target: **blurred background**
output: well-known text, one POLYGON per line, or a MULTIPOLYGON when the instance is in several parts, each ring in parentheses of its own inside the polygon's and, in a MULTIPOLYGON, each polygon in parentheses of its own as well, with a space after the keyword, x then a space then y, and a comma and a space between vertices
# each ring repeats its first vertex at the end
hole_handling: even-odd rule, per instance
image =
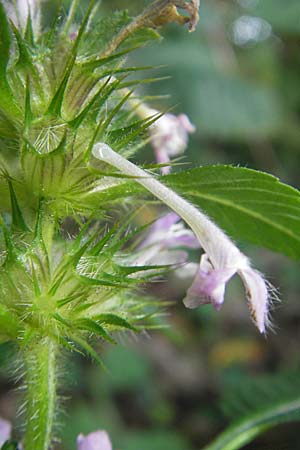
MULTIPOLYGON (((180 302, 190 282, 174 277, 167 283, 157 283, 149 289, 161 298, 175 300, 163 321, 169 327, 142 335, 136 340, 130 335, 116 336, 121 345, 101 348, 108 373, 79 356, 70 361, 64 375, 67 388, 62 392, 67 412, 62 418, 64 450, 74 450, 76 434, 102 428, 110 432, 115 450, 200 450, 231 423, 232 399, 254 388, 251 384, 262 379, 272 380, 282 374, 296 373, 299 368, 300 308, 299 297, 300 279, 298 262, 262 249, 242 243, 242 248, 252 257, 256 267, 263 271, 280 291, 281 303, 274 304, 273 316, 274 332, 269 332, 266 338, 260 335, 251 322, 241 285, 234 279, 230 284, 224 306, 218 314, 209 305, 189 312, 180 302)), ((171 25, 162 30, 163 40, 140 50, 130 57, 129 64, 161 66, 144 76, 171 76, 139 92, 146 95, 168 96, 154 100, 153 106, 164 111, 172 107, 175 113, 185 112, 198 129, 192 136, 184 160, 189 166, 221 163, 239 165, 272 173, 293 186, 299 187, 300 145, 300 0, 201 0, 200 25, 194 34, 189 34, 186 29, 171 25)), ((291 450, 300 448, 300 436, 295 424, 280 426, 265 433, 244 449, 291 450)), ((16 394, 4 371, 1 376, 0 415, 8 418, 13 417, 16 406, 16 394)), ((102 0, 101 14, 108 14, 118 9, 127 9, 135 16, 148 2, 140 0, 102 0)), ((0 353, 3 365, 12 349, 2 345, 0 353)), ((142 162, 154 160, 149 149, 140 155, 142 162)))

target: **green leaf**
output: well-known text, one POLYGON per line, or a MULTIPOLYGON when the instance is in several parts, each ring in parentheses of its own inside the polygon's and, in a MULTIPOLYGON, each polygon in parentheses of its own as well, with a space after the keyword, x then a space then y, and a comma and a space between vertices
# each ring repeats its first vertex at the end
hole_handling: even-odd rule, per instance
POLYGON ((203 449, 204 450, 236 450, 241 448, 252 440, 256 436, 268 429, 281 423, 295 421, 300 421, 300 397, 286 402, 283 402, 274 407, 268 408, 257 413, 249 416, 245 419, 232 426, 218 437, 214 442, 203 449))
POLYGON ((125 127, 119 129, 115 129, 109 132, 107 137, 107 141, 109 145, 113 146, 116 151, 123 149, 128 144, 140 135, 154 123, 161 116, 157 114, 148 118, 137 121, 125 127))
POLYGON ((164 177, 162 181, 203 210, 234 238, 248 241, 253 243, 287 255, 293 258, 300 258, 300 195, 299 191, 281 182, 275 177, 265 173, 248 169, 222 165, 216 166, 203 167, 164 177))
POLYGON ((28 14, 26 26, 25 31, 25 39, 32 47, 34 44, 34 36, 33 25, 31 16, 31 12, 30 14, 28 14))
POLYGON ((96 278, 88 277, 83 275, 79 275, 77 276, 80 281, 83 285, 92 286, 102 286, 120 288, 128 288, 130 282, 133 284, 138 282, 136 280, 128 279, 129 280, 120 279, 116 276, 105 273, 103 273, 101 278, 96 278))
POLYGON ((97 58, 93 57, 89 59, 82 62, 78 61, 77 66, 90 71, 102 66, 104 66, 111 62, 123 57, 132 51, 136 49, 136 47, 132 48, 128 48, 118 53, 117 53, 104 57, 97 58))
POLYGON ((98 322, 103 323, 117 327, 125 328, 128 329, 136 331, 136 328, 120 316, 113 314, 100 314, 92 318, 98 322))
MULTIPOLYGON (((81 124, 97 101, 101 96, 103 92, 106 88, 110 80, 111 79, 107 79, 107 81, 103 84, 81 112, 73 119, 69 122, 69 125, 76 130, 77 129, 78 129, 81 124)), ((109 92, 106 91, 106 95, 109 95, 109 92)), ((100 104, 99 106, 98 104, 98 108, 102 105, 100 104)))
POLYGON ((0 337, 1 341, 8 340, 11 338, 15 339, 18 333, 19 329, 19 325, 18 320, 14 315, 6 306, 2 304, 2 306, 0 303, 0 337))
POLYGON ((2 109, 11 116, 13 117, 16 112, 15 106, 13 102, 13 96, 9 85, 7 81, 7 76, 6 74, 10 56, 11 38, 10 29, 4 6, 0 1, 0 3, 0 64, 0 93, 1 91, 0 100, 0 109, 2 109))
MULTIPOLYGON (((201 132, 202 137, 206 135, 214 139, 218 137, 228 139, 234 138, 243 141, 247 138, 263 138, 271 136, 277 136, 288 119, 283 107, 281 99, 275 82, 268 78, 268 82, 261 82, 258 77, 246 78, 243 74, 246 70, 234 73, 234 69, 227 71, 223 65, 215 63, 217 49, 212 45, 205 45, 195 34, 187 44, 184 40, 167 40, 161 46, 154 58, 157 65, 164 64, 167 68, 158 73, 162 75, 173 74, 168 83, 168 92, 172 94, 173 104, 180 103, 182 110, 188 111, 194 122, 201 132), (180 64, 178 64, 178 54, 180 54, 180 64)), ((141 63, 150 63, 154 60, 150 49, 144 49, 142 56, 141 63)), ((277 66, 273 68, 268 65, 266 71, 276 72, 277 66)), ((257 59, 249 66, 255 71, 254 66, 258 64, 257 59)), ((263 62, 265 62, 267 49, 265 49, 263 62)), ((223 20, 216 29, 224 26, 223 20)), ((162 93, 158 89, 156 93, 162 93)), ((244 60, 240 63, 244 65, 244 60)))
POLYGON ((93 8, 96 0, 90 0, 87 10, 79 28, 77 36, 74 43, 67 61, 63 77, 52 99, 48 108, 48 113, 60 115, 61 111, 62 104, 69 79, 75 64, 78 48, 80 41, 85 30, 93 8))
POLYGON ((5 222, 2 216, 0 214, 0 228, 2 231, 4 238, 6 249, 7 254, 6 255, 6 262, 15 261, 17 258, 17 251, 15 246, 11 238, 9 231, 5 222))
POLYGON ((256 138, 274 135, 280 127, 284 118, 281 109, 278 96, 275 91, 268 87, 259 85, 236 77, 227 77, 216 75, 206 74, 189 94, 189 100, 191 107, 191 114, 198 118, 199 128, 209 135, 214 136, 217 134, 221 137, 226 138, 234 136, 240 139, 244 139, 245 135, 250 137, 255 134, 256 138), (195 103, 195 97, 198 99, 195 103))
POLYGON ((76 320, 74 324, 78 329, 91 332, 92 333, 97 335, 107 341, 112 342, 110 343, 115 343, 114 339, 106 332, 104 328, 95 321, 91 319, 85 318, 81 318, 83 319, 76 320))
POLYGON ((290 0, 283 2, 280 0, 264 0, 259 2, 255 2, 251 8, 249 8, 253 14, 263 18, 272 24, 276 30, 293 34, 296 33, 300 34, 300 9, 298 0, 290 0))
POLYGON ((92 50, 92 54, 95 54, 95 50, 99 52, 105 48, 122 28, 130 23, 131 19, 126 11, 116 11, 114 14, 107 17, 102 18, 98 21, 93 24, 94 26, 89 30, 87 32, 84 40, 81 44, 81 51, 84 55, 92 50))
POLYGON ((1 450, 19 450, 18 443, 15 441, 14 441, 8 440, 10 441, 6 441, 1 448, 1 450))
POLYGON ((77 336, 72 336, 72 340, 77 344, 78 344, 81 349, 99 364, 102 368, 106 370, 106 368, 101 358, 93 348, 93 347, 88 344, 85 340, 77 336))
POLYGON ((0 2, 0 52, 1 56, 0 61, 0 79, 2 83, 6 78, 6 71, 9 60, 10 54, 10 49, 11 39, 8 21, 6 15, 4 7, 0 2))

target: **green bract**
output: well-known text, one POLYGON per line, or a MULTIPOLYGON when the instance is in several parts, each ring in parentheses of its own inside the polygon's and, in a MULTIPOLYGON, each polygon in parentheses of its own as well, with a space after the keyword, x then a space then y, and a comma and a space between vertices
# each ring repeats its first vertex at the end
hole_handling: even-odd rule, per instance
POLYGON ((138 286, 157 275, 162 269, 149 272, 148 267, 128 267, 121 263, 120 253, 124 247, 133 248, 132 240, 141 229, 128 232, 131 215, 126 210, 128 187, 120 178, 113 178, 108 186, 102 182, 108 170, 104 165, 92 166, 90 155, 93 144, 99 139, 114 143, 121 152, 139 145, 144 132, 154 119, 140 120, 132 116, 130 108, 125 105, 130 93, 124 96, 124 88, 139 83, 125 80, 128 75, 142 69, 133 67, 123 68, 124 57, 130 51, 159 36, 152 29, 138 29, 111 55, 101 56, 107 45, 117 32, 132 21, 125 12, 116 14, 111 22, 106 19, 90 24, 97 1, 91 1, 80 25, 74 33, 69 32, 71 16, 62 24, 58 21, 61 13, 57 11, 52 26, 39 34, 34 34, 32 21, 29 15, 25 31, 10 20, 2 3, 0 3, 0 174, 1 213, 0 324, 0 340, 16 342, 24 362, 27 397, 25 412, 27 424, 25 449, 47 449, 51 443, 56 407, 56 358, 63 346, 71 351, 83 351, 102 363, 92 345, 93 335, 114 344, 111 332, 118 330, 129 330, 137 332, 153 319, 157 308, 146 297, 142 298, 138 286), (120 212, 127 215, 127 220, 119 221, 120 212))

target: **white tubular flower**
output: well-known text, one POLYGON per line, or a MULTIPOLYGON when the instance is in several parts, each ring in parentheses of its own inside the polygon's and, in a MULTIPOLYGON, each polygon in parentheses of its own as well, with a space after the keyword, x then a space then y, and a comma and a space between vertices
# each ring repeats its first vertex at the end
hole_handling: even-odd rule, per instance
POLYGON ((185 305, 192 308, 204 303, 212 303, 216 308, 220 308, 224 300, 225 289, 227 281, 236 273, 240 276, 245 287, 246 294, 254 322, 261 333, 265 332, 268 319, 268 305, 269 295, 266 283, 261 274, 252 268, 249 260, 235 245, 220 228, 215 225, 203 212, 192 205, 170 189, 155 179, 152 175, 133 164, 114 151, 105 143, 94 144, 93 153, 94 157, 119 169, 124 174, 136 178, 136 182, 140 184, 174 211, 188 224, 196 236, 205 252, 201 259, 199 268, 192 286, 190 287, 184 300, 185 305))
POLYGON ((77 450, 112 450, 112 445, 108 435, 106 431, 104 431, 100 430, 89 434, 86 437, 82 434, 79 435, 77 439, 77 450))

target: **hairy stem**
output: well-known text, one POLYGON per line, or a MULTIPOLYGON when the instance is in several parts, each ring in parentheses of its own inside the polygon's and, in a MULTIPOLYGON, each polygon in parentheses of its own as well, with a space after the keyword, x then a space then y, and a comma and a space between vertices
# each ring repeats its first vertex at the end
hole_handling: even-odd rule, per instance
POLYGON ((26 407, 26 428, 24 444, 24 450, 48 450, 51 443, 53 426, 56 407, 56 344, 49 338, 43 338, 42 340, 36 341, 27 347, 25 358, 27 398, 26 407))

